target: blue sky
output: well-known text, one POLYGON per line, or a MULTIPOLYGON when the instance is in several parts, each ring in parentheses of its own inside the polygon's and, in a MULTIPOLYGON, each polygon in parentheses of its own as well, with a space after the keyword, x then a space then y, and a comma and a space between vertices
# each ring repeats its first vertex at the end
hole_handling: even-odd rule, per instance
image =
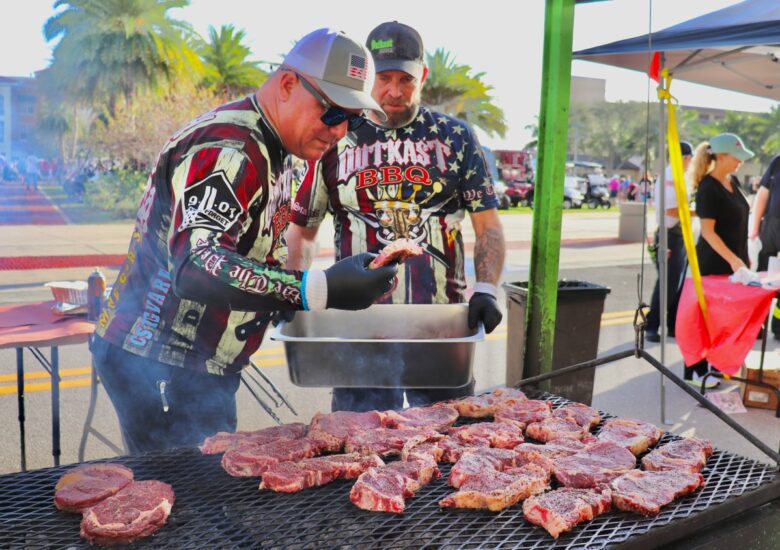
MULTIPOLYGON (((475 72, 485 72, 484 81, 493 86, 496 101, 506 114, 509 130, 504 140, 481 137, 484 144, 496 147, 518 148, 525 144, 529 135, 524 127, 533 121, 539 107, 544 18, 544 0, 499 1, 488 0, 466 3, 438 0, 398 0, 380 4, 354 0, 297 0, 293 2, 257 2, 249 0, 192 0, 190 6, 171 12, 172 16, 190 22, 201 35, 207 35, 209 25, 231 24, 244 29, 255 59, 277 61, 297 38, 316 28, 328 26, 341 30, 362 41, 372 28, 383 21, 396 19, 420 30, 428 52, 441 47, 451 52, 458 62, 470 65, 475 72)), ((577 50, 661 29, 710 11, 734 4, 737 0, 611 0, 580 5, 576 8, 574 46, 577 50)), ((15 4, 14 15, 0 18, 0 75, 27 75, 48 65, 52 48, 42 37, 42 26, 54 13, 52 0, 26 0, 15 4)), ((572 75, 607 79, 607 100, 646 100, 648 79, 639 73, 575 60, 572 75)), ((776 102, 677 81, 674 91, 682 104, 752 111, 768 111, 776 102)))

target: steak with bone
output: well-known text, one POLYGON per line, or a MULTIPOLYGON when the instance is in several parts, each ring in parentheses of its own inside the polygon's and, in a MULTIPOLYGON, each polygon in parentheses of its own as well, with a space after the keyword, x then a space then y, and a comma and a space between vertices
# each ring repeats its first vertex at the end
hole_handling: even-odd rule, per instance
POLYGON ((492 469, 500 471, 507 471, 514 468, 521 468, 527 465, 532 464, 550 474, 553 466, 552 461, 535 451, 530 450, 520 451, 513 449, 487 448, 489 449, 473 449, 465 452, 451 469, 448 480, 449 484, 455 488, 459 488, 470 479, 483 475, 485 471, 492 469))
POLYGON ((580 440, 590 433, 587 428, 582 426, 571 418, 564 418, 552 416, 544 419, 539 422, 534 422, 527 425, 525 432, 527 437, 539 441, 546 442, 561 438, 575 439, 580 440))
POLYGON ((456 422, 459 416, 456 408, 451 405, 442 403, 424 407, 414 407, 396 411, 391 410, 384 412, 386 425, 391 428, 403 429, 414 428, 429 428, 440 432, 444 432, 456 422))
POLYGON ((385 415, 376 411, 359 412, 343 411, 338 411, 327 414, 316 413, 312 419, 309 427, 308 436, 324 442, 325 446, 324 450, 331 452, 341 452, 349 435, 383 427, 385 415))
POLYGON ((81 525, 81 536, 92 544, 103 545, 128 544, 140 538, 148 536, 160 529, 166 522, 175 500, 175 496, 172 487, 166 483, 158 481, 133 481, 118 492, 94 506, 84 510, 81 525))
POLYGON ((571 403, 558 408, 551 415, 557 418, 563 418, 572 420, 589 431, 601 422, 601 415, 596 409, 581 403, 571 403))
POLYGON ((471 396, 449 402, 458 410, 460 416, 475 418, 489 417, 494 415, 497 407, 502 404, 508 404, 514 402, 527 400, 526 396, 522 391, 511 388, 500 388, 490 393, 475 396, 471 396))
POLYGON ((126 467, 118 464, 91 464, 74 468, 66 472, 58 481, 55 487, 54 504, 58 509, 71 512, 80 512, 89 507, 94 505, 108 497, 113 495, 133 481, 133 471, 126 467))
POLYGON ((539 452, 548 458, 553 459, 564 456, 568 456, 583 450, 589 445, 598 441, 597 437, 590 435, 586 435, 580 440, 568 438, 560 438, 549 441, 543 445, 539 445, 531 443, 525 443, 518 446, 515 450, 534 450, 539 452))
POLYGON ((589 445, 583 450, 571 455, 558 458, 553 461, 553 471, 557 480, 564 486, 578 488, 590 488, 600 484, 608 483, 626 472, 636 467, 636 459, 633 454, 624 447, 610 441, 600 441, 589 445))
POLYGON ((638 420, 626 418, 612 418, 605 421, 597 437, 602 440, 616 443, 630 450, 634 455, 638 455, 644 452, 650 447, 657 443, 663 434, 663 431, 649 423, 638 420))
POLYGON ((348 436, 345 445, 346 453, 377 454, 382 457, 398 456, 406 444, 411 443, 410 448, 427 441, 437 441, 445 437, 441 433, 427 428, 396 429, 386 428, 379 428, 368 431, 362 432, 348 436))
POLYGON ((504 471, 489 468, 484 470, 481 475, 471 476, 463 482, 458 491, 447 496, 439 502, 441 507, 484 509, 495 511, 503 510, 532 495, 541 493, 550 487, 550 473, 535 464, 530 463, 520 468, 510 468, 504 471))
POLYGON ((438 441, 427 441, 420 443, 412 439, 403 446, 401 453, 401 460, 406 461, 418 460, 438 462, 443 460, 444 450, 438 445, 438 441))
POLYGON ((528 499, 523 503, 523 513, 526 520, 547 530, 553 538, 557 539, 561 533, 569 531, 579 523, 589 521, 611 509, 612 494, 608 486, 599 486, 593 489, 560 488, 528 499))
POLYGON ((263 445, 278 440, 289 440, 298 439, 306 435, 307 425, 300 423, 292 423, 267 428, 255 431, 223 432, 219 432, 212 436, 206 438, 200 448, 202 454, 220 454, 239 446, 247 444, 263 445))
POLYGON ((356 453, 349 454, 331 455, 304 459, 299 461, 281 462, 270 466, 263 474, 259 489, 268 489, 273 491, 290 493, 300 491, 306 488, 324 485, 340 478, 345 479, 354 479, 370 468, 383 466, 384 462, 375 454, 371 455, 363 455, 356 453))
POLYGON ((436 443, 438 448, 442 450, 442 460, 447 462, 454 463, 458 461, 465 452, 476 449, 485 448, 489 448, 489 441, 485 439, 481 439, 475 440, 470 443, 465 443, 454 437, 448 436, 436 443))
POLYGON ((412 497, 420 488, 441 475, 436 463, 431 460, 394 461, 382 467, 372 468, 360 475, 351 490, 349 496, 351 501, 360 508, 369 511, 401 513, 405 510, 406 498, 412 497))
POLYGON ((325 444, 321 441, 307 437, 288 441, 277 441, 264 445, 257 446, 253 445, 238 447, 226 452, 223 456, 221 462, 222 466, 229 475, 236 477, 257 477, 262 475, 271 465, 282 462, 299 460, 316 456, 322 451, 325 444))
POLYGON ((659 471, 647 471, 633 470, 613 480, 611 485, 613 505, 622 511, 636 512, 646 516, 653 516, 659 513, 661 507, 667 505, 675 499, 694 491, 704 485, 704 477, 699 473, 692 473, 679 470, 659 471))
POLYGON ((490 447, 503 448, 513 448, 524 442, 522 430, 516 425, 507 423, 491 422, 481 422, 468 425, 449 428, 449 435, 465 445, 469 445, 478 441, 487 441, 490 447))
POLYGON ((524 430, 529 423, 539 422, 551 415, 552 408, 550 402, 539 400, 527 400, 525 401, 512 401, 503 403, 497 406, 494 416, 496 422, 504 422, 514 424, 524 430))
POLYGON ((410 257, 419 256, 424 252, 423 248, 411 240, 406 238, 400 238, 385 246, 373 260, 369 264, 369 269, 375 269, 389 264, 394 261, 401 263, 410 257))
POLYGON ((669 470, 679 470, 694 473, 701 472, 713 450, 710 441, 694 438, 685 438, 670 442, 663 446, 654 450, 642 458, 642 466, 644 470, 652 471, 669 470))

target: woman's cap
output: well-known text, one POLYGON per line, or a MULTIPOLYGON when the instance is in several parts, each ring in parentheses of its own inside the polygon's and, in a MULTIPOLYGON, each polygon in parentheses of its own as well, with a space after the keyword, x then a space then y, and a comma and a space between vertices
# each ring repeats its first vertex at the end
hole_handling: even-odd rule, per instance
POLYGON ((753 152, 746 148, 740 137, 732 133, 722 133, 710 139, 710 148, 713 153, 723 153, 730 154, 739 160, 744 162, 754 156, 753 152))

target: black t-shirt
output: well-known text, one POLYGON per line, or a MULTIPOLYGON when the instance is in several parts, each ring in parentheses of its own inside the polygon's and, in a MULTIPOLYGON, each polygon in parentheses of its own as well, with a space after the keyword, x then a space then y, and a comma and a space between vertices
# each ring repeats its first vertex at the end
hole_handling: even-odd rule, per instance
POLYGON ((769 197, 768 206, 765 215, 768 218, 780 219, 780 154, 771 160, 767 170, 760 181, 760 186, 769 189, 769 197))
MULTIPOLYGON (((717 179, 709 175, 704 177, 700 183, 696 192, 696 211, 700 219, 715 219, 715 233, 722 239, 726 246, 748 265, 749 261, 747 242, 749 207, 747 200, 737 186, 733 186, 733 192, 729 192, 717 179)), ((718 254, 703 237, 699 237, 696 248, 700 269, 702 275, 732 274, 729 263, 718 254)))

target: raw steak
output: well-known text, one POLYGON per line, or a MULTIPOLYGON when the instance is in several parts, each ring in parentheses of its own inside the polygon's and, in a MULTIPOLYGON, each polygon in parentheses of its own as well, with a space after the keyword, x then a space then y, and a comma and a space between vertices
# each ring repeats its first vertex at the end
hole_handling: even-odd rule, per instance
POLYGON ((279 440, 291 440, 301 438, 306 434, 307 426, 301 423, 291 423, 259 430, 255 431, 223 432, 219 432, 212 436, 206 438, 200 448, 202 454, 218 454, 223 453, 237 446, 247 444, 245 443, 260 445, 269 443, 279 440))
POLYGON ((513 402, 524 401, 528 399, 522 391, 511 388, 499 388, 491 393, 468 397, 450 402, 458 411, 460 416, 478 418, 490 416, 494 416, 497 406, 503 404, 508 404, 513 402))
POLYGON ((597 410, 581 403, 572 403, 558 408, 553 413, 553 417, 569 419, 584 427, 587 431, 596 426, 601 422, 601 416, 597 410))
POLYGON ((509 471, 513 469, 521 469, 529 465, 533 465, 550 475, 553 467, 553 462, 536 451, 511 449, 491 448, 487 449, 473 449, 465 452, 451 469, 448 481, 451 486, 458 488, 471 478, 483 475, 486 470, 493 469, 500 471, 509 471))
POLYGON ((438 462, 443 460, 444 450, 438 444, 438 442, 428 441, 422 443, 412 440, 405 444, 401 452, 401 460, 406 461, 418 460, 438 462))
POLYGON ((548 458, 553 459, 564 456, 568 456, 585 449, 589 444, 597 442, 597 438, 591 435, 587 435, 581 440, 566 438, 560 438, 550 441, 543 445, 538 445, 530 443, 524 443, 515 448, 517 450, 534 450, 539 452, 548 458))
POLYGON ((613 505, 622 511, 636 512, 646 516, 652 516, 657 515, 662 507, 679 497, 694 491, 704 485, 704 477, 699 473, 692 473, 678 470, 664 471, 646 471, 634 470, 619 477, 611 483, 613 505))
POLYGON ((571 455, 554 459, 554 474, 557 480, 564 486, 578 488, 590 488, 600 484, 607 483, 626 472, 636 467, 636 458, 625 448, 610 441, 601 441, 589 445, 583 450, 571 455))
POLYGON ((548 531, 552 537, 557 538, 563 532, 569 531, 576 525, 582 522, 590 520, 610 510, 612 497, 611 492, 605 485, 592 489, 580 489, 564 487, 544 494, 527 499, 523 504, 524 517, 531 523, 542 527, 548 531))
POLYGON ((587 429, 579 424, 571 418, 553 417, 544 418, 541 422, 530 423, 526 428, 526 436, 539 441, 546 442, 561 438, 567 438, 580 440, 589 433, 587 429))
POLYGON ((525 401, 511 401, 500 404, 497 408, 494 417, 497 422, 505 422, 514 424, 523 429, 530 423, 538 422, 552 415, 550 402, 538 400, 527 400, 525 401))
POLYGON ((456 408, 451 405, 440 403, 431 406, 407 408, 400 411, 385 411, 385 422, 388 427, 401 429, 416 428, 428 428, 439 431, 444 432, 458 420, 458 412, 456 408))
POLYGON ((128 544, 138 539, 153 534, 165 524, 175 500, 175 496, 171 485, 158 481, 133 481, 114 495, 94 506, 84 510, 81 525, 81 536, 92 544, 105 545, 128 544))
POLYGON ((405 462, 401 461, 390 463, 383 467, 373 468, 360 475, 350 492, 350 500, 357 506, 365 510, 398 513, 402 513, 405 508, 405 499, 413 496, 422 487, 428 483, 435 477, 440 477, 440 473, 435 463, 431 460, 414 460, 405 462))
POLYGON ((468 445, 478 441, 487 441, 490 447, 505 448, 512 448, 524 442, 522 431, 519 427, 513 424, 493 422, 483 422, 463 426, 450 428, 449 431, 450 436, 462 443, 468 445))
POLYGON ((540 493, 549 488, 550 474, 534 464, 529 464, 521 468, 512 468, 502 472, 488 468, 479 476, 471 476, 461 485, 458 491, 449 495, 440 501, 440 506, 445 507, 484 509, 492 511, 499 511, 511 506, 532 495, 540 493))
POLYGON ((382 427, 384 420, 384 415, 376 411, 361 412, 339 411, 328 414, 316 413, 310 424, 308 436, 326 442, 325 450, 332 452, 338 452, 342 450, 348 436, 354 434, 382 427))
POLYGON ((443 435, 433 430, 424 428, 404 429, 377 428, 372 430, 348 436, 345 446, 345 451, 349 453, 355 452, 363 454, 377 454, 383 457, 395 456, 399 455, 406 444, 411 442, 412 446, 428 441, 436 441, 442 439, 443 435))
POLYGON ((449 437, 449 436, 438 442, 437 445, 442 451, 442 460, 447 462, 454 463, 458 461, 464 452, 474 449, 481 448, 485 448, 489 447, 489 441, 482 439, 476 440, 469 444, 465 444, 453 437, 449 437))
POLYGON ((261 476, 271 465, 281 462, 299 460, 312 457, 320 453, 323 449, 323 442, 308 437, 289 441, 276 441, 265 445, 238 447, 227 452, 223 455, 221 463, 226 472, 235 477, 251 477, 261 476))
POLYGON ((650 447, 656 444, 663 434, 663 431, 651 424, 638 420, 625 418, 612 418, 605 421, 598 435, 598 438, 605 441, 611 441, 628 449, 635 455, 639 455, 650 447))
POLYGON ((133 471, 126 467, 116 464, 92 464, 78 467, 68 471, 60 478, 55 487, 54 504, 58 509, 73 512, 80 512, 114 494, 133 481, 133 471))
POLYGON ((394 261, 401 263, 410 257, 422 255, 424 251, 422 247, 410 240, 405 238, 400 238, 385 246, 375 258, 369 264, 369 269, 375 269, 389 264, 394 261))
POLYGON ((310 487, 324 485, 338 478, 350 479, 355 478, 370 468, 383 466, 384 462, 376 455, 362 455, 355 453, 350 454, 332 455, 310 458, 292 462, 281 462, 270 466, 263 474, 259 488, 280 492, 296 492, 310 487))
POLYGON ((701 472, 713 450, 710 441, 694 438, 685 438, 673 441, 651 452, 642 459, 642 465, 645 470, 653 471, 666 470, 679 470, 694 473, 701 472))

